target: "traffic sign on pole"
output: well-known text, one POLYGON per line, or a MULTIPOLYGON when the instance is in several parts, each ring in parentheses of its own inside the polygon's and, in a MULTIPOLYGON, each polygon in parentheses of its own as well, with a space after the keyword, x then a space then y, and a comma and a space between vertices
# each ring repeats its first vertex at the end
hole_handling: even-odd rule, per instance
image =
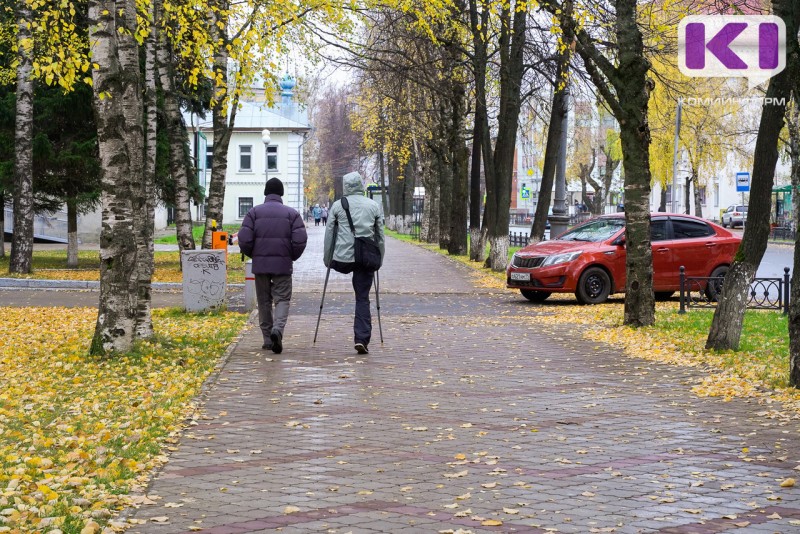
POLYGON ((736 177, 736 192, 750 192, 750 172, 737 172, 736 177))

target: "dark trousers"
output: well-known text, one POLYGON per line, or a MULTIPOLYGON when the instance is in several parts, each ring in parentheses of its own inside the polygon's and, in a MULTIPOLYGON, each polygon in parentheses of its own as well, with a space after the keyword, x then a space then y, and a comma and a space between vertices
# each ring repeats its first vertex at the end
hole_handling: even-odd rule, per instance
POLYGON ((374 271, 356 268, 353 272, 352 284, 355 292, 356 302, 354 324, 354 343, 363 343, 367 346, 370 341, 372 328, 369 296, 373 281, 374 275, 374 271))
POLYGON ((271 345, 270 335, 274 329, 279 331, 282 336, 288 318, 292 293, 292 275, 256 274, 255 279, 256 293, 259 315, 259 324, 265 344, 271 345))

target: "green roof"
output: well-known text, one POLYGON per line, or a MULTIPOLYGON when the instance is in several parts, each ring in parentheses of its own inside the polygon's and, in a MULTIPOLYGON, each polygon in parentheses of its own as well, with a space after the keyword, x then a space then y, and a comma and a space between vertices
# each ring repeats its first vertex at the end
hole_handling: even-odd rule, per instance
POLYGON ((784 185, 786 186, 776 186, 772 188, 772 192, 775 193, 790 193, 793 186, 789 185, 784 185))

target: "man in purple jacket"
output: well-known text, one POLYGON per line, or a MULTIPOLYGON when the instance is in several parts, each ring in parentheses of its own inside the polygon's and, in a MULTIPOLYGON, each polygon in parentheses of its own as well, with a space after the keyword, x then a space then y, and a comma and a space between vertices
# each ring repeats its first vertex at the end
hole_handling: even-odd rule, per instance
POLYGON ((288 318, 292 291, 293 261, 299 259, 306 247, 307 235, 303 219, 294 208, 283 205, 281 197, 285 194, 282 182, 276 178, 271 178, 266 184, 264 193, 266 197, 264 203, 249 210, 238 233, 238 241, 241 252, 252 258, 252 271, 255 276, 255 283, 259 314, 259 322, 263 338, 262 349, 270 349, 277 354, 281 353, 283 348, 282 341, 284 329, 288 318))

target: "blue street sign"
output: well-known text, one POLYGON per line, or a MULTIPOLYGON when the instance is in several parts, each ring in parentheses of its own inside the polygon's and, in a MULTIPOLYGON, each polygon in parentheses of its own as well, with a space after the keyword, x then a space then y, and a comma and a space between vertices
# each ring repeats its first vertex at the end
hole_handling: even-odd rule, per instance
POLYGON ((750 172, 738 172, 736 175, 736 192, 750 192, 750 172))
POLYGON ((522 188, 524 189, 521 189, 521 197, 522 199, 526 199, 530 198, 530 189, 526 188, 522 188))

